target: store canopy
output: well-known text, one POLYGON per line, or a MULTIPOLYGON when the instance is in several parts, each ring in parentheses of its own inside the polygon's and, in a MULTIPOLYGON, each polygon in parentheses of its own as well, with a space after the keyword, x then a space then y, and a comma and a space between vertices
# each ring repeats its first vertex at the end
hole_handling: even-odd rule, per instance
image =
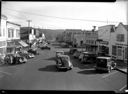
POLYGON ((28 44, 21 40, 21 41, 18 42, 24 47, 30 46, 28 44))

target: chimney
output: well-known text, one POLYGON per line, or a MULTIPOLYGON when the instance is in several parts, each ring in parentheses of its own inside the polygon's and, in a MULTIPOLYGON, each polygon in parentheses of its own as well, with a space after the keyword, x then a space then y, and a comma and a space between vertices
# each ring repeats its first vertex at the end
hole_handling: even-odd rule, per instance
POLYGON ((96 29, 96 26, 93 26, 92 32, 93 31, 97 30, 96 29))

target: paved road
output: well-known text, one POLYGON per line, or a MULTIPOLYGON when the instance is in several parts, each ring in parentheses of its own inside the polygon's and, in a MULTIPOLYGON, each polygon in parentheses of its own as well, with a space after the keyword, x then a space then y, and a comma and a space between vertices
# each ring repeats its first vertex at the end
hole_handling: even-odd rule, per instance
MULTIPOLYGON (((74 66, 73 70, 72 70, 65 72, 59 72, 56 70, 55 63, 55 51, 58 49, 62 49, 53 47, 52 48, 49 52, 49 50, 39 50, 40 53, 41 54, 32 59, 29 59, 27 63, 23 64, 8 66, 0 66, 0 87, 1 89, 20 90, 110 90, 118 92, 123 91, 126 86, 127 77, 126 74, 124 74, 118 71, 114 70, 110 73, 96 73, 96 72, 93 67, 93 65, 86 65, 80 64, 78 60, 76 60, 71 57, 71 61, 72 61, 74 66)), ((68 49, 64 49, 62 50, 68 51, 68 49)))

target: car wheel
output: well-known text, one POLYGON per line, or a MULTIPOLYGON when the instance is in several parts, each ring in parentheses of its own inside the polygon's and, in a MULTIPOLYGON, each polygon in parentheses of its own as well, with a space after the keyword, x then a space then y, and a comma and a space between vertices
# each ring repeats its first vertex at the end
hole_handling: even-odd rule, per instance
POLYGON ((112 72, 111 71, 111 67, 108 68, 108 73, 112 72))

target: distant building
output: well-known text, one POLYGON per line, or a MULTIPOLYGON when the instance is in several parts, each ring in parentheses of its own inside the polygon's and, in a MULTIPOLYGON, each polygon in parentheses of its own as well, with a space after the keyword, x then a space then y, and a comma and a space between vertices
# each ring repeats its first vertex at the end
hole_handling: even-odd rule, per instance
POLYGON ((88 51, 96 53, 97 49, 97 42, 96 42, 98 38, 98 32, 96 31, 85 31, 81 32, 78 32, 74 34, 74 44, 77 44, 78 47, 82 47, 83 46, 86 50, 87 51, 88 51))

